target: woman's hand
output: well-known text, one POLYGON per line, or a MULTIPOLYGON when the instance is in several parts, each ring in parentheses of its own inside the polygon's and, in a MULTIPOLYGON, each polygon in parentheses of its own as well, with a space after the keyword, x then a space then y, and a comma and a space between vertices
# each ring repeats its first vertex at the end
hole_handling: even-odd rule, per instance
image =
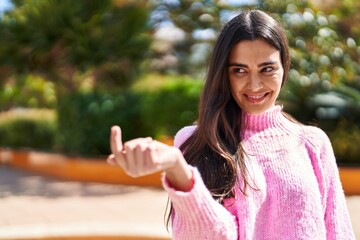
POLYGON ((119 126, 113 126, 111 129, 110 141, 111 151, 113 153, 108 156, 107 161, 110 165, 119 166, 130 176, 137 177, 148 175, 157 172, 166 171, 166 176, 170 184, 175 188, 179 190, 186 191, 192 188, 193 183, 192 178, 192 174, 181 152, 178 148, 166 145, 151 138, 139 138, 128 141, 123 144, 121 130, 119 126))
POLYGON ((161 171, 174 167, 179 160, 181 154, 179 149, 175 148, 154 140, 151 137, 134 139, 122 144, 121 128, 117 126, 111 128, 110 144, 112 153, 107 160, 109 164, 119 166, 129 175, 133 177, 138 177, 161 171))

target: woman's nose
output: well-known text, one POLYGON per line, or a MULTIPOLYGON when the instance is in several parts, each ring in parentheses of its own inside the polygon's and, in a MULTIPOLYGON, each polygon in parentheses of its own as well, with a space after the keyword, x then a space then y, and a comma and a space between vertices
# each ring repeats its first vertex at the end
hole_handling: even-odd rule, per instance
POLYGON ((250 74, 249 79, 248 88, 253 91, 254 91, 258 90, 262 88, 262 82, 260 78, 255 74, 250 74))

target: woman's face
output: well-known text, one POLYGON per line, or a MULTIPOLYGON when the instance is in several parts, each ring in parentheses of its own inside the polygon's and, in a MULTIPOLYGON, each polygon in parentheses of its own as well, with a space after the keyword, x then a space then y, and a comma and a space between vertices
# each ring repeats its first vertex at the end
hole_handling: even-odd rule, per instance
POLYGON ((258 39, 253 41, 247 40, 241 41, 234 46, 230 53, 228 70, 232 96, 242 110, 248 113, 255 114, 261 113, 274 106, 280 91, 282 83, 284 71, 281 61, 280 52, 264 40, 262 39, 258 39))

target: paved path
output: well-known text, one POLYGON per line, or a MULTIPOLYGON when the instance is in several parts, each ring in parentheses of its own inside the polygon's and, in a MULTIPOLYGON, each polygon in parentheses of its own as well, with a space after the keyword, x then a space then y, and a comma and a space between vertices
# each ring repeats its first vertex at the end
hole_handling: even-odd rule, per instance
MULTIPOLYGON (((0 240, 8 239, 35 238, 61 236, 125 236, 151 236, 157 239, 171 239, 164 226, 164 214, 167 202, 167 195, 163 190, 151 188, 145 188, 130 186, 124 186, 94 183, 83 183, 66 181, 40 176, 8 167, 10 166, 0 164, 0 240)), ((360 196, 348 196, 347 201, 357 238, 360 239, 360 196)))
POLYGON ((0 239, 25 238, 33 238, 63 236, 152 236, 159 238, 171 239, 169 234, 164 226, 164 217, 167 201, 167 194, 161 189, 93 183, 84 183, 65 181, 36 175, 9 167, 5 165, 0 165, 0 239))

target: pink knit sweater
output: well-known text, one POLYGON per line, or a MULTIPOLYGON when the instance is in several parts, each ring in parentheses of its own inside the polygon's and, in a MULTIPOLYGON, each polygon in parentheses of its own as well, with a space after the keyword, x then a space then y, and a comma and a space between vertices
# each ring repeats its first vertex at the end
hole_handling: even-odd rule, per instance
MULTIPOLYGON (((355 239, 331 144, 325 133, 319 128, 297 124, 290 121, 282 115, 280 105, 258 115, 243 114, 242 119, 244 126, 241 132, 243 146, 247 154, 247 166, 252 186, 258 189, 247 188, 247 197, 237 187, 235 191, 236 195, 235 199, 227 199, 223 206, 214 200, 205 186, 197 169, 192 167, 194 182, 194 186, 190 192, 175 191, 163 177, 163 184, 171 199, 174 209, 172 225, 173 240, 199 240, 212 239, 216 240, 237 239, 281 240, 290 239, 324 240, 329 239, 355 239)), ((180 146, 193 132, 196 126, 189 126, 180 130, 175 137, 175 146, 180 146)))

